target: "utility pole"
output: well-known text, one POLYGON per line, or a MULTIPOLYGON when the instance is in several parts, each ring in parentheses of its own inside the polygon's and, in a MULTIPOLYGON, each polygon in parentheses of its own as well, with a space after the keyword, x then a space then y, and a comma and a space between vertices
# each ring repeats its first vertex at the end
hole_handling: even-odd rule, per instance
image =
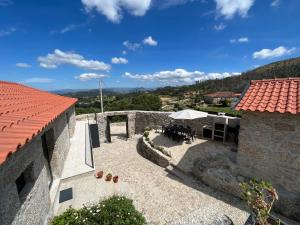
POLYGON ((101 108, 102 116, 103 114, 103 101, 102 86, 102 81, 103 80, 99 79, 99 90, 100 88, 99 92, 100 90, 100 96, 101 108))

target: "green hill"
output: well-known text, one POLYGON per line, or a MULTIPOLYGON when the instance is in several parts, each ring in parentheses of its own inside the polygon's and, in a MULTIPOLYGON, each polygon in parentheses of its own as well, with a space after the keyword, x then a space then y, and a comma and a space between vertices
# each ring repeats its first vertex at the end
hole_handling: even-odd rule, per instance
POLYGON ((196 91, 200 92, 200 95, 212 92, 219 91, 225 91, 242 92, 247 84, 252 80, 269 79, 275 78, 296 77, 300 77, 300 57, 276 62, 257 68, 253 70, 247 71, 238 76, 230 77, 222 79, 208 80, 202 82, 198 84, 190 85, 179 87, 167 87, 156 89, 155 93, 163 95, 177 95, 183 92, 188 91, 196 91))

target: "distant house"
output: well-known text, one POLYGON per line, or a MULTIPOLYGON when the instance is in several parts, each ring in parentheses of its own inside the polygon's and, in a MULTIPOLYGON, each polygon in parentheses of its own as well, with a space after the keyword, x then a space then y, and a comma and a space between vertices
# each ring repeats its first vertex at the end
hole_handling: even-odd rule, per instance
POLYGON ((241 94, 240 93, 230 92, 214 92, 216 93, 212 93, 205 95, 204 94, 204 99, 205 103, 210 104, 218 104, 225 100, 235 101, 239 98, 241 94))
POLYGON ((76 99, 55 95, 19 84, 0 81, 0 203, 0 225, 19 224, 44 224, 46 218, 54 199, 50 199, 50 191, 59 187, 53 183, 60 179, 65 160, 70 146, 70 137, 73 135, 75 127, 75 107, 76 99))
POLYGON ((239 147, 237 161, 243 175, 263 179, 269 181, 276 187, 279 192, 279 201, 276 207, 281 213, 285 215, 300 221, 300 78, 295 78, 264 80, 251 81, 249 88, 234 109, 244 111, 240 122, 239 147))

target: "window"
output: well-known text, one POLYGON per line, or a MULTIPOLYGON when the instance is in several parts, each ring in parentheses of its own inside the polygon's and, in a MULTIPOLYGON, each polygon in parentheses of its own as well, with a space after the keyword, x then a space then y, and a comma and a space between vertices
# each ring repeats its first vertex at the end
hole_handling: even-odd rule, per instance
POLYGON ((15 181, 19 198, 22 204, 24 202, 33 185, 33 163, 31 163, 20 175, 15 181))

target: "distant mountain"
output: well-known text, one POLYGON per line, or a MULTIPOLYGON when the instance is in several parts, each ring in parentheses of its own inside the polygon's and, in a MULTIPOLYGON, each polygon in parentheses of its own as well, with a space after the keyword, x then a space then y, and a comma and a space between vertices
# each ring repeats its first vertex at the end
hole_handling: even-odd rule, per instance
MULTIPOLYGON (((75 97, 80 96, 86 96, 88 97, 95 96, 99 95, 99 89, 64 89, 60 90, 52 91, 52 92, 57 94, 75 97)), ((145 92, 150 90, 152 89, 141 88, 143 87, 139 87, 137 88, 104 88, 103 90, 103 94, 107 95, 124 94, 132 93, 137 92, 145 92)))

